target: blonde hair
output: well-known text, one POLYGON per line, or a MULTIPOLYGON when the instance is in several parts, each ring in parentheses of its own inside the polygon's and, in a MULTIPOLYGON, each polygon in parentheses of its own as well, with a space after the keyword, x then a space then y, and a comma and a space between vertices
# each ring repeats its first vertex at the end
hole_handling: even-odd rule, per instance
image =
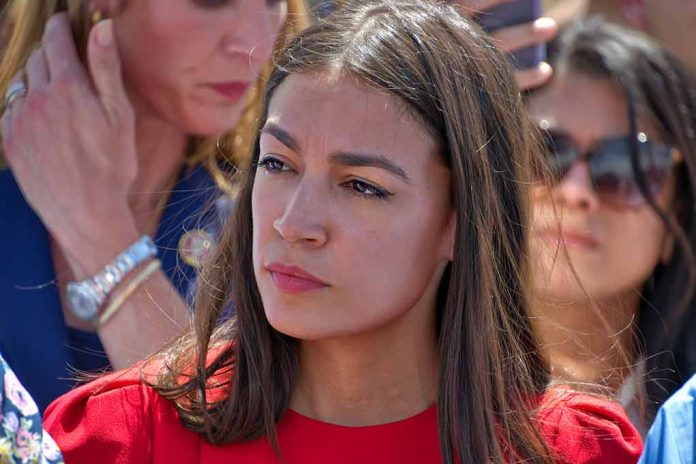
MULTIPOLYGON (((12 31, 0 65, 0 95, 4 95, 12 79, 25 65, 32 51, 40 44, 46 23, 53 14, 67 10, 72 22, 89 21, 85 13, 87 3, 92 0, 9 0, 3 21, 9 21, 12 31)), ((224 171, 220 168, 221 164, 236 166, 249 153, 263 94, 263 88, 270 71, 270 65, 261 74, 254 90, 248 99, 246 107, 237 125, 227 133, 217 138, 194 138, 193 148, 187 159, 190 165, 204 164, 222 190, 233 194, 232 183, 224 171)), ((280 50, 295 34, 308 25, 308 17, 305 5, 303 0, 288 0, 288 17, 277 42, 276 50, 280 50)), ((87 37, 79 37, 78 49, 83 50, 86 46, 87 37)), ((0 153, 0 167, 7 167, 4 158, 0 153)))

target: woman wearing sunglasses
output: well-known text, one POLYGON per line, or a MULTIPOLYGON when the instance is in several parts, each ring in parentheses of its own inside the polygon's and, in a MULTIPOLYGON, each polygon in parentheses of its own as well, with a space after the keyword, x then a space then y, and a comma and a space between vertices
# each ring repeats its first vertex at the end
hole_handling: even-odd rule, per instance
POLYGON ((221 169, 230 168, 247 147, 258 108, 257 85, 279 35, 299 29, 304 17, 303 0, 30 0, 11 0, 7 9, 13 33, 0 65, 0 92, 6 95, 1 125, 3 148, 0 173, 0 238, 3 247, 0 281, 0 348, 41 408, 74 385, 75 372, 126 367, 156 351, 189 324, 188 299, 196 271, 212 247, 214 232, 208 225, 218 219, 212 205, 224 195, 221 169))
POLYGON ((556 74, 550 83, 530 96, 527 107, 541 128, 547 147, 551 179, 534 189, 534 243, 536 295, 534 309, 539 316, 540 335, 549 354, 554 374, 561 378, 601 383, 609 387, 627 405, 637 406, 645 386, 649 413, 696 370, 695 316, 693 302, 695 275, 694 248, 696 241, 695 187, 696 163, 696 84, 679 61, 646 36, 595 19, 577 24, 564 32, 550 52, 556 74))
POLYGON ((617 403, 564 389, 548 389, 547 368, 538 354, 527 312, 526 288, 529 163, 535 151, 515 83, 503 57, 479 30, 457 15, 452 7, 409 0, 366 0, 303 32, 278 59, 269 83, 259 136, 240 195, 236 215, 211 267, 203 273, 195 317, 196 330, 138 372, 120 373, 73 391, 48 408, 46 425, 70 464, 99 462, 138 463, 368 464, 529 462, 536 463, 635 463, 641 439, 617 403), (230 321, 221 317, 231 300, 238 316, 230 321))

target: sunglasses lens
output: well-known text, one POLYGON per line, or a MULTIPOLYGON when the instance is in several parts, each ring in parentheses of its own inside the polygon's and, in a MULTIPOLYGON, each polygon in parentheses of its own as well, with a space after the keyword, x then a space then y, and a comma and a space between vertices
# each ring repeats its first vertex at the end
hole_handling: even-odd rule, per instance
MULTIPOLYGON (((615 139, 605 141, 590 159, 590 167, 595 187, 603 200, 619 206, 636 206, 646 202, 645 197, 638 185, 632 163, 630 152, 629 139, 615 139)), ((651 196, 659 193, 668 178, 671 171, 671 154, 669 148, 650 142, 641 142, 639 154, 639 173, 645 181, 651 196)))
POLYGON ((559 182, 566 174, 578 157, 578 152, 573 145, 570 137, 560 134, 556 134, 552 132, 544 132, 544 139, 546 154, 546 165, 553 183, 559 182))

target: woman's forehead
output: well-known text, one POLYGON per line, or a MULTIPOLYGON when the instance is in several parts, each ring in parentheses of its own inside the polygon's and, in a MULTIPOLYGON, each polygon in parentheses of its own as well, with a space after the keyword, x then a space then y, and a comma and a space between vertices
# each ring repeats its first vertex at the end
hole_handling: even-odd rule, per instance
POLYGON ((405 144, 411 144, 418 149, 430 151, 436 146, 435 141, 423 123, 415 117, 400 98, 387 92, 373 88, 350 76, 342 77, 338 79, 330 78, 323 74, 291 74, 276 90, 270 102, 267 121, 272 124, 279 125, 289 132, 296 132, 300 139, 323 139, 326 143, 374 145, 390 145, 401 146, 405 144))

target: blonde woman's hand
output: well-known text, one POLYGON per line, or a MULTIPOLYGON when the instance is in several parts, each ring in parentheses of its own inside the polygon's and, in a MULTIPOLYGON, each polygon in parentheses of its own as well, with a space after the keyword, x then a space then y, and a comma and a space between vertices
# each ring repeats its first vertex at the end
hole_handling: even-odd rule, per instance
MULTIPOLYGON (((529 46, 547 42, 557 34, 557 25, 553 19, 544 17, 532 22, 520 25, 503 28, 491 33, 492 37, 503 51, 510 53, 523 49, 529 46)), ((522 70, 515 70, 515 77, 520 90, 528 90, 542 85, 548 81, 552 74, 552 69, 547 63, 543 62, 535 67, 522 70)), ((459 6, 464 14, 473 15, 486 11, 501 4, 510 3, 511 0, 453 0, 452 3, 459 6)))
POLYGON ((90 35, 88 49, 89 74, 79 61, 67 16, 57 13, 47 24, 41 47, 32 53, 22 74, 15 78, 16 82, 26 81, 27 95, 16 98, 5 111, 0 122, 5 156, 24 195, 52 235, 66 251, 77 253, 98 248, 98 241, 111 234, 127 237, 126 241, 138 236, 128 204, 128 192, 137 175, 137 161, 135 143, 134 114, 122 81, 120 63, 111 21, 107 20, 96 25, 90 35))

